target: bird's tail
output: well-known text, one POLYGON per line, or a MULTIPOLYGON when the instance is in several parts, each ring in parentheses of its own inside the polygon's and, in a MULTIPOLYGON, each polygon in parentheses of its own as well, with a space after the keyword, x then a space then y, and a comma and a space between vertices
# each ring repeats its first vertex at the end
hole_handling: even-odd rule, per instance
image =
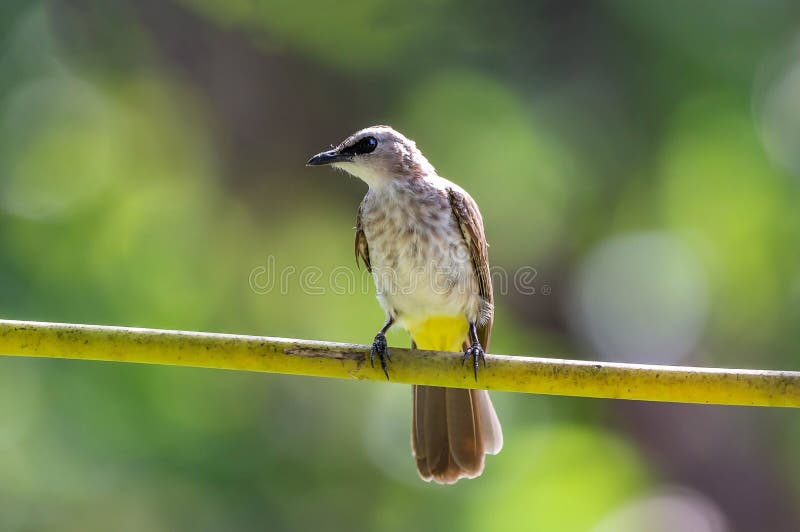
MULTIPOLYGON (((480 475, 484 468, 485 454, 496 454, 501 450, 503 442, 502 430, 488 393, 484 390, 475 390, 420 386, 414 385, 413 389, 412 448, 420 476, 427 481, 433 480, 442 484, 451 484, 462 478, 474 478, 480 475)), ((419 327, 410 327, 415 348, 456 352, 463 351, 466 332, 463 320, 446 319, 442 320, 428 320, 419 327)))

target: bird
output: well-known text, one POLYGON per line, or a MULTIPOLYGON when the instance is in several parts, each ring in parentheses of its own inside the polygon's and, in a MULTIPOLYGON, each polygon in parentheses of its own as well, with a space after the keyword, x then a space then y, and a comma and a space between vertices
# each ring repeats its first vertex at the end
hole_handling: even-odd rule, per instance
MULTIPOLYGON (((371 365, 378 359, 388 380, 391 359, 385 333, 393 326, 401 326, 411 334, 412 348, 463 353, 462 364, 468 360, 477 382, 480 363, 484 364, 493 322, 494 306, 487 245, 482 218, 477 203, 464 189, 439 175, 413 141, 387 125, 376 125, 359 130, 331 149, 312 156, 307 162, 308 166, 328 165, 357 177, 369 186, 358 209, 355 228, 355 263, 363 262, 375 281, 377 298, 385 314, 385 321, 373 340, 370 355, 371 365)), ((463 478, 475 478, 483 473, 486 454, 497 454, 503 446, 502 428, 487 391, 414 385, 411 442, 418 473, 423 480, 450 485, 463 478)))

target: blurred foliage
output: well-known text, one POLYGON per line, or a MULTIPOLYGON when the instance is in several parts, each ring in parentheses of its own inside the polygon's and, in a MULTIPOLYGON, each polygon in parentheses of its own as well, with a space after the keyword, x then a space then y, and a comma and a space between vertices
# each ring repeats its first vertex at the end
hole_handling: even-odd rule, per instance
MULTIPOLYGON (((717 2, 412 2, 326 2, 65 0, 14 2, 0 7, 0 315, 7 318, 194 329, 366 343, 382 321, 370 279, 354 267, 351 226, 364 185, 340 174, 303 168, 306 157, 371 123, 390 123, 416 140, 438 171, 471 191, 484 211, 493 264, 512 275, 499 289, 492 352, 659 362, 798 369, 800 298, 798 189, 800 8, 788 0, 717 2), (536 268, 534 295, 516 291, 512 274, 523 266, 536 268)), ((800 527, 799 424, 791 412, 632 404, 559 398, 495 395, 507 442, 480 479, 444 488, 417 480, 409 450, 410 393, 402 386, 168 368, 0 359, 0 530, 289 530, 293 529, 446 530, 795 530, 800 527)), ((389 343, 407 345, 407 334, 393 331, 389 343)))

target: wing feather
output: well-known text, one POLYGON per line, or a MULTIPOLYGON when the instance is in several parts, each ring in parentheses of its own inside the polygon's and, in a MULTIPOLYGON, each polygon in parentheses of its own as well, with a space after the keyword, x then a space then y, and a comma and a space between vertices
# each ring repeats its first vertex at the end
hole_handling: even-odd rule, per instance
POLYGON ((363 262, 368 271, 371 273, 372 269, 370 259, 368 243, 364 231, 362 218, 363 202, 359 207, 357 215, 355 231, 355 254, 357 266, 360 266, 359 260, 363 262))
POLYGON ((477 277, 479 294, 485 305, 479 311, 478 331, 482 346, 487 351, 493 320, 493 294, 488 257, 488 246, 486 241, 482 218, 476 203, 465 191, 454 188, 448 188, 448 198, 455 218, 458 223, 469 252, 474 271, 477 277))

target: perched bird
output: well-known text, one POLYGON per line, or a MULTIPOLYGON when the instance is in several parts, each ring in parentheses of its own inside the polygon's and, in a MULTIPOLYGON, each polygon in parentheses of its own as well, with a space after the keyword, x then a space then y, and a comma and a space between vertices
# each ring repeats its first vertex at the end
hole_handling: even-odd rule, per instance
MULTIPOLYGON (((374 338, 370 360, 378 359, 388 379, 387 362, 391 357, 384 335, 391 326, 400 325, 410 332, 413 347, 421 349, 464 352, 464 361, 470 360, 476 379, 488 345, 493 319, 493 298, 483 221, 476 202, 459 186, 439 176, 413 142, 389 126, 380 125, 359 130, 334 148, 311 157, 307 165, 329 165, 347 172, 367 183, 369 189, 359 208, 355 228, 355 254, 371 272, 377 289, 377 297, 386 314, 385 323, 374 338)), ((448 485, 462 478, 475 478, 483 472, 485 454, 499 453, 503 440, 501 428, 487 391, 421 386, 413 386, 412 448, 420 477, 448 485)))

